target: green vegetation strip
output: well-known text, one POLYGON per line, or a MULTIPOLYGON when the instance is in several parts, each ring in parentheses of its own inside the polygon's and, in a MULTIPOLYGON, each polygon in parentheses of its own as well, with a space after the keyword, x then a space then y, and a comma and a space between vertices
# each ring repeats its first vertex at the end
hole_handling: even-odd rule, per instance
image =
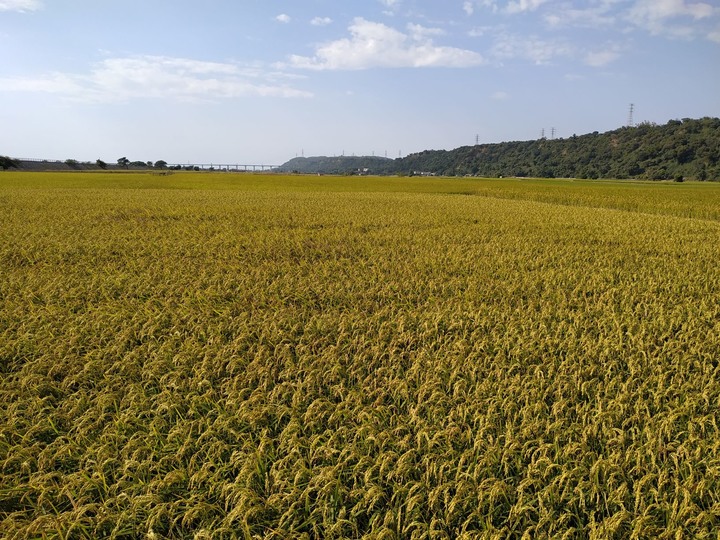
POLYGON ((287 177, 220 174, 185 175, 0 173, 0 483, 0 535, 4 538, 501 538, 539 537, 602 538, 714 538, 720 524, 720 256, 719 187, 699 184, 635 184, 524 180, 287 177))

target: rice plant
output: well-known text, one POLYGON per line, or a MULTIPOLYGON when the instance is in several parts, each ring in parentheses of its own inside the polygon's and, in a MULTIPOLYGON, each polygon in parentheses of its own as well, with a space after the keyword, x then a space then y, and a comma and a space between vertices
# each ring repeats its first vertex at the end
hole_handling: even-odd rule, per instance
POLYGON ((0 174, 0 501, 0 537, 20 538, 716 538, 720 522, 720 186, 458 179, 363 179, 226 175, 15 175, 0 174))

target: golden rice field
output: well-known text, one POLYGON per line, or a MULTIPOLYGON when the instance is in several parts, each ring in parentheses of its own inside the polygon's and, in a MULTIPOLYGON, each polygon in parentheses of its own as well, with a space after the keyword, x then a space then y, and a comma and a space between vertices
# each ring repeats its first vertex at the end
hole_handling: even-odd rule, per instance
POLYGON ((402 539, 509 538, 718 538, 720 529, 720 184, 670 184, 525 180, 293 177, 227 174, 41 174, 0 172, 0 537, 5 539, 146 538, 232 539, 349 538, 402 539))

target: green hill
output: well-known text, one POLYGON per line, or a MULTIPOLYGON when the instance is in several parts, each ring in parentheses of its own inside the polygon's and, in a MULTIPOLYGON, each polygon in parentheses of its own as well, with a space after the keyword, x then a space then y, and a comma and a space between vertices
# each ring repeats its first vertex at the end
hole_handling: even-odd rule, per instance
POLYGON ((488 177, 514 176, 523 177, 613 178, 618 179, 632 178, 658 180, 720 180, 720 118, 703 118, 697 119, 672 120, 664 125, 645 123, 632 127, 625 127, 605 133, 594 133, 562 139, 507 142, 462 147, 452 150, 428 150, 393 160, 375 157, 297 158, 280 167, 280 171, 305 173, 352 174, 367 167, 369 174, 415 174, 424 173, 455 176, 474 175, 488 177))
POLYGON ((392 174, 397 171, 393 160, 388 158, 372 156, 337 156, 333 157, 321 156, 314 157, 300 157, 294 158, 277 168, 278 172, 291 172, 308 174, 392 174))

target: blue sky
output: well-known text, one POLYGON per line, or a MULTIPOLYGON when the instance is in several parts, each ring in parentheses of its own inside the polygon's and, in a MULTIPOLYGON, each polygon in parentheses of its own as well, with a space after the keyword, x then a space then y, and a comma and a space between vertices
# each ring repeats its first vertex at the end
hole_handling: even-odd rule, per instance
POLYGON ((556 137, 611 130, 627 123, 630 104, 634 103, 634 122, 720 116, 720 0, 161 0, 0 0, 0 156, 116 161, 118 157, 176 163, 280 164, 297 155, 402 155, 426 149, 450 149, 469 144, 532 139, 555 132, 556 137))

